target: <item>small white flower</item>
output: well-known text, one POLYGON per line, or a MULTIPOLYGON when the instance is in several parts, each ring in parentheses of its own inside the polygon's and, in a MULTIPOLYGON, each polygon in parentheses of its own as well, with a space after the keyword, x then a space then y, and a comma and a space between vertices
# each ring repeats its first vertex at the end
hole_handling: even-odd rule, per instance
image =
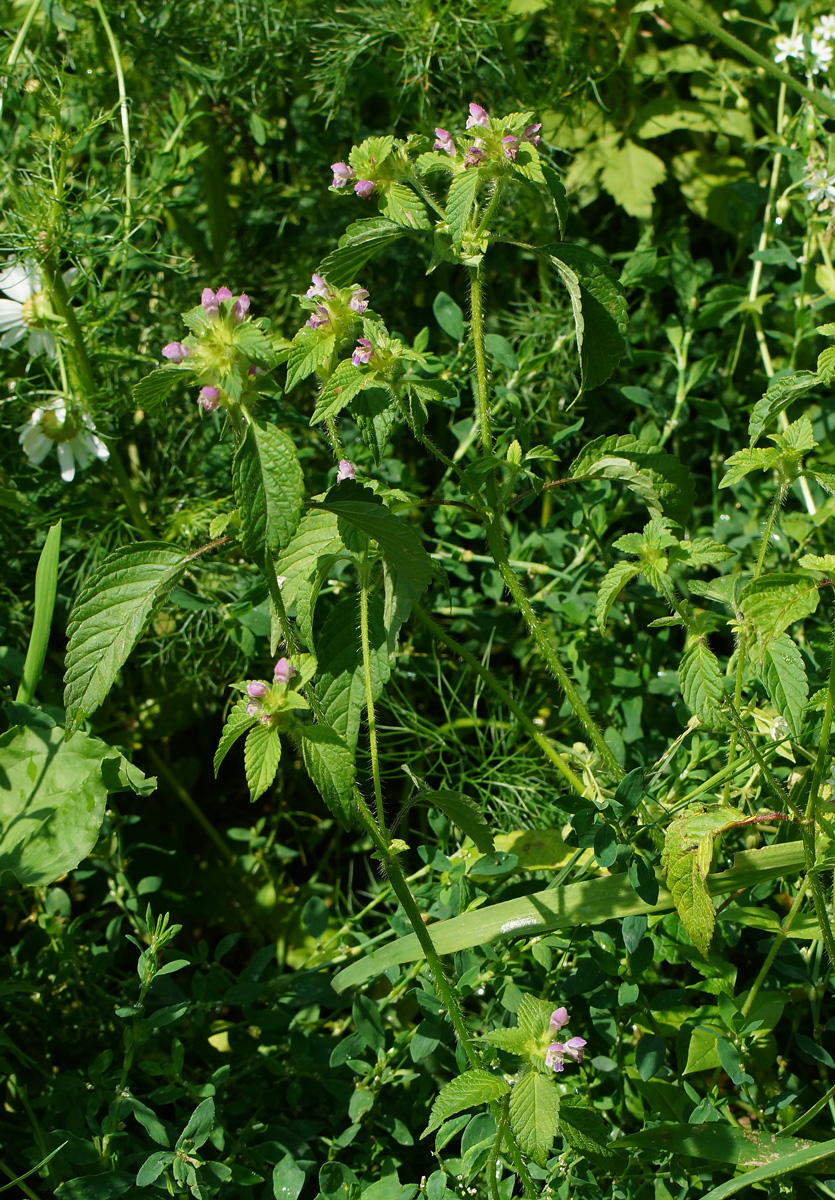
POLYGON ((810 44, 811 64, 810 69, 812 74, 817 74, 822 70, 826 69, 831 64, 833 57, 833 48, 825 38, 813 37, 810 44))
POLYGON ((771 724, 770 733, 771 740, 778 741, 788 736, 790 732, 788 722, 781 716, 777 716, 771 724))
POLYGON ((825 15, 818 18, 818 22, 813 29, 813 37, 828 40, 835 39, 835 15, 825 15))
POLYGON ((0 272, 0 292, 5 293, 5 298, 0 297, 0 349, 8 349, 28 335, 28 354, 33 357, 42 353, 56 358, 54 337, 46 327, 46 319, 51 313, 51 307, 37 266, 31 259, 22 263, 13 263, 0 272))
POLYGON ((83 470, 96 459, 106 460, 109 456, 109 450, 97 435, 91 419, 86 413, 68 412, 66 402, 59 397, 34 411, 25 425, 18 427, 19 441, 31 463, 37 465, 41 464, 54 447, 56 449, 62 478, 67 483, 74 479, 76 467, 83 470))
POLYGON ((822 212, 828 207, 835 204, 835 174, 827 175, 825 169, 819 168, 810 172, 802 185, 807 191, 807 198, 812 205, 817 204, 818 211, 822 212))
POLYGON ((802 35, 798 34, 793 36, 788 36, 782 35, 777 38, 775 44, 776 53, 774 55, 774 59, 775 63, 780 63, 784 61, 788 58, 802 58, 804 54, 804 45, 802 35))

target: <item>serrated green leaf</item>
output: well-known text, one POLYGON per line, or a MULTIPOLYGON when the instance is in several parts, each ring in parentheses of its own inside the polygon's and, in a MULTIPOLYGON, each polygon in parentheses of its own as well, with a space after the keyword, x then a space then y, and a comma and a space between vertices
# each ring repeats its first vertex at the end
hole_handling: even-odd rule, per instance
POLYGON ((759 642, 763 647, 773 638, 779 637, 789 626, 807 617, 816 610, 820 595, 817 582, 806 577, 784 573, 766 574, 745 586, 740 594, 739 603, 745 618, 755 626, 759 642))
POLYGON ((189 556, 166 543, 150 542, 122 548, 109 555, 91 574, 73 606, 67 626, 68 640, 65 662, 65 683, 64 704, 67 711, 67 734, 71 734, 99 707, 151 619, 182 575, 189 556))
POLYGON ((807 393, 821 382, 815 372, 802 371, 771 381, 766 392, 753 408, 749 421, 749 436, 752 443, 756 442, 773 419, 786 409, 794 400, 807 393))
POLYGON ((303 727, 298 731, 306 770, 329 809, 347 829, 350 825, 351 799, 355 776, 355 770, 353 753, 343 738, 328 725, 319 724, 303 727))
POLYGON ((434 1102, 430 1115, 430 1121, 420 1137, 426 1136, 441 1125, 447 1118, 465 1109, 492 1101, 510 1092, 509 1086, 502 1077, 486 1070, 476 1068, 459 1075, 444 1086, 434 1102))
POLYGON ((358 273, 370 258, 383 248, 404 236, 406 229, 383 217, 373 217, 352 223, 338 241, 338 246, 321 263, 319 273, 334 287, 347 287, 356 282, 358 273))
MULTIPOLYGON (((367 706, 362 654, 358 632, 359 618, 358 603, 354 598, 339 601, 331 612, 317 639, 317 651, 323 666, 317 678, 317 692, 325 721, 338 732, 352 749, 357 744, 362 714, 367 706)), ((390 675, 386 633, 383 621, 383 605, 380 597, 376 594, 369 597, 368 609, 372 697, 376 701, 381 695, 390 675)))
POLYGON ((533 996, 529 993, 525 993, 522 997, 517 1012, 517 1026, 527 1039, 538 1041, 548 1031, 550 1021, 554 1008, 552 1003, 533 996))
POLYGON ((448 790, 422 792, 417 798, 417 802, 438 808, 468 837, 472 840, 478 850, 484 855, 490 855, 495 853, 493 838, 486 820, 477 806, 469 799, 459 792, 448 790))
POLYGON ((240 698, 232 707, 227 718, 213 762, 215 778, 221 764, 234 743, 255 724, 256 718, 249 715, 246 711, 248 701, 244 698, 240 698))
POLYGON ((365 385, 371 378, 368 373, 363 371, 348 359, 339 363, 317 398, 316 407, 310 419, 310 425, 313 426, 336 416, 365 385))
POLYGON ((236 500, 241 516, 240 540, 246 554, 260 565, 264 560, 265 548, 275 553, 289 543, 298 525, 304 501, 304 480, 293 440, 276 426, 258 421, 253 418, 247 427, 243 441, 236 448, 233 464, 233 478, 236 500))
POLYGON ((702 537, 680 542, 670 555, 670 562, 682 561, 694 566, 717 565, 734 557, 737 552, 728 546, 709 537, 702 537))
POLYGON ((280 736, 277 729, 258 722, 249 732, 246 739, 244 758, 247 783, 250 793, 250 801, 254 803, 272 784, 279 764, 281 753, 280 736))
POLYGON ((745 820, 744 815, 737 810, 725 807, 688 813, 675 819, 667 829, 662 857, 662 867, 666 873, 668 887, 683 925, 695 945, 706 958, 715 924, 715 910, 706 882, 712 859, 715 839, 723 831, 745 820))
POLYGON ((806 554, 799 559, 799 565, 804 568, 824 573, 828 575, 835 573, 835 554, 819 556, 818 555, 806 554))
POLYGON ((132 397, 135 404, 147 412, 153 412, 161 405, 178 381, 182 381, 189 373, 174 367, 156 369, 138 382, 132 389, 132 397))
POLYGON ((583 247, 568 243, 556 243, 536 249, 537 254, 548 258, 559 273, 569 292, 575 324, 575 333, 581 365, 581 390, 587 391, 602 384, 611 376, 625 349, 625 338, 628 328, 628 309, 624 293, 613 270, 601 258, 583 247))
POLYGON ((769 435, 769 439, 773 441, 781 448, 788 452, 792 452, 797 455, 802 455, 814 449, 818 444, 815 438, 811 420, 805 415, 794 421, 781 433, 769 435))
POLYGON ((395 182, 387 185, 381 194, 380 201, 381 210, 389 220, 406 229, 427 230, 431 228, 424 204, 416 194, 405 184, 395 182))
POLYGON ((525 1075, 515 1083, 511 1094, 509 1112, 511 1126, 522 1151, 543 1168, 557 1130, 559 1107, 559 1097, 554 1082, 535 1071, 525 1075))
POLYGON ((695 499, 695 487, 691 473, 676 457, 630 435, 599 437, 586 445, 568 469, 572 478, 607 478, 620 479, 643 500, 652 516, 669 518, 677 524, 684 525, 689 519, 695 499))
POLYGON ((763 680, 773 705, 788 723, 790 731, 795 738, 799 737, 808 698, 808 684, 805 666, 800 650, 792 639, 786 633, 770 640, 765 650, 763 680))
POLYGON ((651 217, 654 198, 654 188, 666 178, 667 166, 659 157, 627 138, 620 147, 608 155, 600 177, 603 187, 628 214, 645 221, 651 217))
POLYGON ((523 1030, 517 1027, 490 1031, 481 1036, 480 1041, 513 1054, 522 1055, 526 1053, 528 1046, 528 1037, 523 1030))
POLYGON ((730 487, 739 482, 751 471, 774 469, 781 459, 781 451, 777 448, 744 448, 727 458, 725 465, 726 472, 719 484, 720 488, 730 487))
POLYGON ((571 1096, 561 1097, 559 1109, 559 1132, 571 1148, 593 1159, 608 1158, 614 1157, 609 1141, 609 1127, 601 1113, 571 1096))
POLYGON ((277 566, 277 573, 284 581, 281 588, 285 606, 289 608, 296 600, 302 585, 314 577, 321 566, 329 570, 340 554, 348 552, 339 534, 338 521, 334 514, 320 509, 314 509, 304 515, 295 534, 281 554, 277 566))
POLYGON ((807 468, 805 473, 817 481, 825 490, 831 494, 835 494, 835 472, 831 472, 816 470, 810 470, 807 468))
POLYGON ((473 205, 481 179, 480 171, 476 168, 469 168, 456 175, 451 182, 446 203, 446 214, 453 243, 459 248, 464 234, 468 229, 473 205))
POLYGON ((287 359, 287 375, 285 389, 287 393, 329 359, 335 348, 335 335, 322 329, 312 329, 304 327, 295 337, 287 359))
POLYGON ((614 565, 607 573, 599 586, 596 605, 596 620, 601 632, 605 628, 611 608, 620 593, 627 583, 640 573, 640 567, 637 563, 621 562, 614 565))
POLYGON ((387 387, 368 387, 358 393, 350 402, 349 408, 356 421, 363 442, 371 451, 377 466, 383 461, 388 443, 399 414, 399 409, 391 390, 387 387))
POLYGON ((682 657, 679 668, 679 679, 683 698, 688 707, 706 728, 714 730, 725 728, 728 722, 722 710, 725 694, 722 675, 718 661, 704 641, 700 639, 689 646, 682 657))
POLYGON ((394 138, 390 135, 382 135, 366 139, 357 146, 352 147, 349 156, 349 163, 360 178, 365 178, 367 167, 375 168, 380 166, 391 154, 394 148, 394 138))

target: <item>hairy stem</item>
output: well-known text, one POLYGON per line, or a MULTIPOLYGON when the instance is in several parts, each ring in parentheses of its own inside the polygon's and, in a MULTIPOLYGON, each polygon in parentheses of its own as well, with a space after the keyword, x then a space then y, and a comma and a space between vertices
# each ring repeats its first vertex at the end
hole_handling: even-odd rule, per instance
POLYGON ((387 830, 383 805, 380 773, 371 667, 368 610, 368 601, 370 570, 368 554, 367 542, 360 572, 360 632, 366 701, 366 713, 374 788, 377 822, 381 831, 386 835, 387 830))
POLYGON ((550 634, 536 614, 521 584, 509 564, 504 538, 499 523, 500 518, 496 517, 486 524, 487 540, 494 562, 523 617, 540 653, 560 685, 591 741, 613 778, 619 781, 625 773, 592 717, 558 655, 550 634))
POLYGON ((490 454, 492 450, 492 438, 486 356, 484 340, 483 305, 482 285, 480 275, 480 267, 469 267, 470 285, 471 325, 476 374, 476 392, 477 422, 480 427, 483 454, 490 454))

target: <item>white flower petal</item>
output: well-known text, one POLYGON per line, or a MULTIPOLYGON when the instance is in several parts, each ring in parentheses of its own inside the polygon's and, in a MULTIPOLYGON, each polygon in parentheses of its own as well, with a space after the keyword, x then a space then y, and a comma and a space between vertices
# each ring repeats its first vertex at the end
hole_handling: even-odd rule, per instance
POLYGON ((13 299, 22 303, 36 292, 41 290, 42 286, 37 267, 33 261, 28 260, 23 264, 13 264, 0 274, 0 290, 13 299))
POLYGON ((63 442, 57 444, 57 450, 59 462, 61 469, 61 477, 66 482, 72 482, 75 475, 75 463, 70 443, 63 442))
POLYGON ((55 341, 53 336, 50 332, 43 330, 32 330, 29 335, 28 348, 27 346, 29 357, 35 357, 41 354, 45 354, 54 359, 56 358, 55 345, 55 341))
POLYGON ((23 339, 26 333, 26 327, 21 325, 8 330, 0 336, 0 349, 9 349, 23 339))
POLYGON ((87 468, 94 459, 95 455, 90 447, 84 433, 78 433, 69 441, 68 445, 77 463, 79 469, 83 470, 87 468))
POLYGON ((109 459, 109 450, 102 440, 97 436, 93 435, 90 439, 93 449, 97 457, 102 461, 109 459))
POLYGON ((0 298, 0 330, 5 330, 17 326, 25 328, 23 320, 23 306, 16 301, 0 298))
POLYGON ((30 430, 21 440, 24 451, 33 465, 38 465, 46 458, 55 444, 43 432, 40 428, 36 427, 30 430))

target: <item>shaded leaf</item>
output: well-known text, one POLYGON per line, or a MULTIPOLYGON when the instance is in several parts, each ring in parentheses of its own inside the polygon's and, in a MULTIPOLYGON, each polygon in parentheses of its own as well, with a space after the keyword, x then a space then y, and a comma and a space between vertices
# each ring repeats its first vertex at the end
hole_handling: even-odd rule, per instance
POLYGON ((264 560, 265 548, 276 553, 290 541, 298 525, 304 501, 304 481, 295 446, 291 438, 276 426, 252 419, 241 442, 236 449, 233 464, 233 478, 236 500, 241 516, 240 540, 246 554, 260 565, 264 560))
POLYGON ((277 729, 258 722, 250 729, 246 739, 244 756, 246 776, 251 802, 257 800, 273 783, 280 759, 281 753, 280 736, 277 729))
POLYGON ((298 734, 306 769, 320 794, 330 810, 346 828, 350 826, 351 798, 355 775, 354 758, 351 750, 343 738, 333 729, 326 725, 312 725, 299 728, 298 734))

